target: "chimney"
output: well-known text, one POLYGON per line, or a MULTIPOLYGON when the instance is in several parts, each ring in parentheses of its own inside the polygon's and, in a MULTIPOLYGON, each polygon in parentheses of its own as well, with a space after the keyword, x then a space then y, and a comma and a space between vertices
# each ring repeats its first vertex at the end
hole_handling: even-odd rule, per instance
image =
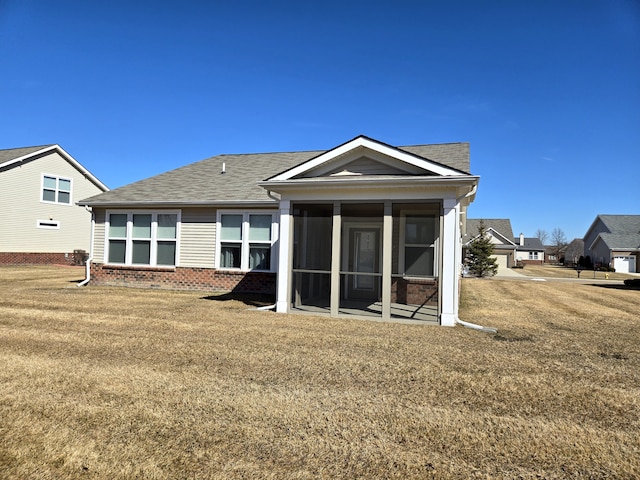
POLYGON ((222 163, 221 174, 227 173, 226 172, 226 163, 224 162, 222 163))
POLYGON ((525 238, 523 233, 520 233, 519 238, 519 244, 520 246, 524 246, 525 244, 525 238))

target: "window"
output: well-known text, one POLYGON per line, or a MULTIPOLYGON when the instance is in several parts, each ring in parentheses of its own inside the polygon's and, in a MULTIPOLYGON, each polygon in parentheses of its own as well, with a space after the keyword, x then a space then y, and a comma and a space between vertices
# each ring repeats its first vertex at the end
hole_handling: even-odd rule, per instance
POLYGON ((149 212, 109 212, 107 218, 107 234, 106 262, 113 264, 161 266, 175 266, 177 257, 177 245, 179 218, 179 212, 165 212, 161 213, 149 212))
POLYGON ((271 271, 273 266, 272 257, 272 251, 277 224, 272 214, 239 212, 218 212, 218 267, 224 269, 254 270, 271 271))
POLYGON ((436 229, 435 217, 428 215, 408 214, 402 217, 402 228, 403 242, 401 254, 401 262, 404 268, 402 270, 403 275, 422 277, 435 275, 435 251, 436 229))
POLYGON ((54 176, 47 175, 43 175, 42 186, 42 201, 45 202, 57 203, 69 205, 71 204, 71 180, 54 176))
POLYGON ((528 259, 531 260, 538 260, 538 252, 529 252, 528 255, 528 259))

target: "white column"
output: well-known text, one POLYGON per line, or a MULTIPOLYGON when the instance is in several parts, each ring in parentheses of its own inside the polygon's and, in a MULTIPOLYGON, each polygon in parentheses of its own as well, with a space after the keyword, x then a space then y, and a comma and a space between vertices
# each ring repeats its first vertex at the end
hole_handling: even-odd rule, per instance
POLYGON ((340 271, 341 249, 341 203, 337 201, 333 204, 332 231, 331 258, 331 281, 330 304, 330 315, 333 317, 339 317, 340 289, 340 271))
POLYGON ((392 260, 392 245, 393 241, 392 232, 393 221, 392 212, 392 205, 391 201, 385 201, 384 206, 382 263, 382 280, 381 284, 382 320, 390 320, 391 314, 392 260))
POLYGON ((279 222, 279 237, 278 241, 279 245, 278 258, 277 281, 277 291, 276 312, 283 313, 287 313, 289 308, 290 277, 291 275, 290 263, 291 253, 291 244, 292 240, 291 229, 290 200, 280 200, 279 211, 280 215, 279 222))
POLYGON ((454 199, 444 199, 443 206, 443 230, 441 236, 442 270, 440 275, 441 301, 441 314, 440 323, 444 326, 454 326, 458 317, 459 267, 461 260, 460 246, 459 211, 459 203, 454 199))

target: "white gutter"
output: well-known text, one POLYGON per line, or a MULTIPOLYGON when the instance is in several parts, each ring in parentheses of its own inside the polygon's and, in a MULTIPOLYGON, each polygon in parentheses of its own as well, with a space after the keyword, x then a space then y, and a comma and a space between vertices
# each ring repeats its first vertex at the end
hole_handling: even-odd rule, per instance
POLYGON ((89 283, 90 279, 90 266, 93 259, 94 243, 95 218, 95 214, 89 207, 85 206, 86 210, 91 213, 91 221, 90 244, 90 251, 88 259, 86 261, 86 276, 85 280, 77 284, 77 288, 83 286, 89 283))

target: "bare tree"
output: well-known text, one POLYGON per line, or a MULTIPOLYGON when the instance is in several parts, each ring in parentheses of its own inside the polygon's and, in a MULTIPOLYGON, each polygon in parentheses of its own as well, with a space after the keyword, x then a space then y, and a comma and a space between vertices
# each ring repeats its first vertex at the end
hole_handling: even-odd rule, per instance
POLYGON ((536 232, 536 236, 544 246, 548 238, 548 233, 546 230, 542 229, 538 229, 536 232))
POLYGON ((551 234, 551 244, 553 247, 552 251, 555 255, 557 260, 560 261, 564 256, 564 252, 567 246, 567 242, 566 237, 564 233, 560 228, 555 227, 551 234))

